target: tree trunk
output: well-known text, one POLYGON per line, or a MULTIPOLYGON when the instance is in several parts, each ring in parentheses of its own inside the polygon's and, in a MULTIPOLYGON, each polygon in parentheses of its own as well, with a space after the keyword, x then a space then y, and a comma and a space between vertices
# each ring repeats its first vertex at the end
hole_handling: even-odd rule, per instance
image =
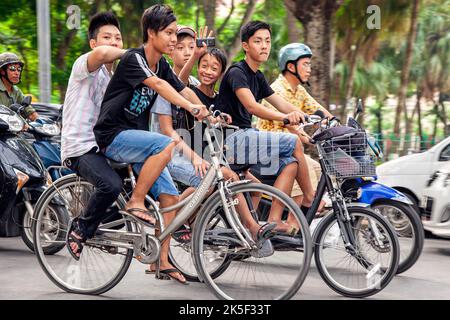
POLYGON ((345 86, 345 99, 343 102, 340 112, 340 119, 345 120, 346 118, 346 114, 350 109, 354 83, 354 78, 356 70, 357 64, 357 59, 359 46, 355 46, 354 48, 352 45, 349 63, 349 73, 345 86))
POLYGON ((416 105, 412 112, 411 117, 408 117, 407 110, 404 110, 405 131, 404 141, 403 142, 403 146, 400 155, 402 156, 406 155, 408 150, 411 146, 412 138, 412 126, 414 119, 415 113, 417 109, 417 102, 416 105))
POLYGON ((425 145, 423 139, 423 132, 422 125, 421 120, 422 122, 421 107, 421 102, 420 102, 422 95, 422 91, 418 88, 417 87, 416 96, 417 94, 416 109, 417 115, 418 129, 419 143, 419 147, 420 151, 425 150, 425 145))
POLYGON ((413 0, 413 5, 411 15, 411 22, 409 31, 407 39, 407 49, 406 47, 405 57, 401 74, 401 82, 399 91, 398 96, 398 102, 395 115, 394 132, 395 138, 394 145, 396 148, 399 144, 400 134, 400 126, 401 116, 402 112, 406 112, 406 106, 405 102, 406 98, 406 93, 409 77, 410 68, 412 60, 412 51, 414 42, 416 37, 417 29, 417 21, 419 6, 419 0, 413 0))
POLYGON ((442 120, 444 127, 444 135, 446 138, 449 134, 450 136, 450 130, 447 117, 447 113, 445 105, 443 102, 440 102, 440 104, 442 108, 442 120))
POLYGON ((382 110, 383 102, 381 102, 377 111, 376 110, 377 126, 377 140, 382 149, 383 153, 384 151, 383 143, 382 124, 382 110))
POLYGON ((216 1, 214 0, 204 0, 203 3, 204 12, 205 18, 205 22, 208 27, 209 30, 214 30, 214 34, 216 30, 215 27, 216 5, 216 1))
POLYGON ((200 12, 201 4, 201 0, 196 0, 196 5, 197 5, 196 9, 195 13, 196 11, 195 24, 195 30, 198 30, 199 28, 200 12))
POLYGON ((436 141, 437 129, 439 117, 438 112, 439 112, 439 108, 437 104, 435 104, 433 108, 434 114, 435 112, 435 117, 433 125, 433 130, 431 140, 431 145, 434 145, 436 141))
MULTIPOLYGON (((61 71, 66 69, 66 61, 65 56, 66 58, 67 51, 76 35, 77 31, 76 29, 69 31, 59 45, 57 49, 56 58, 55 64, 57 68, 57 70, 61 71)), ((60 103, 64 102, 67 86, 66 82, 59 81, 58 85, 58 89, 60 94, 60 103)))
POLYGON ((241 49, 241 45, 240 32, 241 27, 250 21, 256 8, 256 6, 257 0, 249 0, 247 5, 246 10, 238 29, 237 29, 232 42, 227 51, 226 49, 228 63, 227 67, 231 65, 234 58, 241 49))
POLYGON ((288 9, 286 13, 287 17, 288 37, 288 42, 291 43, 295 43, 300 41, 300 33, 299 29, 297 25, 297 19, 293 13, 289 10, 288 9))
POLYGON ((310 81, 314 98, 327 108, 329 104, 331 79, 330 81, 330 65, 331 21, 334 13, 342 3, 342 1, 328 0, 319 1, 311 0, 285 0, 286 7, 293 12, 296 17, 302 24, 305 30, 305 42, 311 49, 313 53, 312 64, 312 74, 310 81))

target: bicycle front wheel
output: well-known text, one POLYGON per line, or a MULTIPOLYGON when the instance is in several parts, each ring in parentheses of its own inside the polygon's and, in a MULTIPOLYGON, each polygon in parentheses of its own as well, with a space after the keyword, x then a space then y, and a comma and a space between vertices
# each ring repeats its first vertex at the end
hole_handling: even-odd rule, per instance
MULTIPOLYGON (((113 245, 96 244, 97 234, 90 243, 85 244, 78 262, 71 256, 65 244, 65 239, 67 232, 67 221, 82 214, 90 198, 94 188, 90 183, 73 175, 59 179, 42 194, 35 208, 35 219, 32 227, 34 247, 40 266, 52 282, 60 288, 70 293, 89 294, 101 294, 113 288, 124 276, 129 266, 133 256, 133 249, 120 248, 113 245), (55 220, 51 219, 48 208, 55 203, 64 208, 68 215, 67 219, 55 220), (62 250, 51 255, 46 255, 46 249, 50 246, 59 246, 62 250), (58 237, 52 237, 51 234, 58 234, 58 237), (54 230, 50 234, 48 230, 54 230)), ((132 224, 125 219, 108 224, 116 233, 132 231, 132 224)), ((113 205, 124 206, 117 202, 113 205)))
POLYGON ((380 215, 370 210, 359 207, 349 207, 348 212, 351 220, 342 224, 348 224, 349 228, 344 230, 340 228, 340 224, 335 214, 326 216, 317 228, 314 239, 315 249, 315 263, 322 278, 331 289, 347 297, 360 298, 369 296, 377 293, 387 286, 396 273, 399 261, 399 244, 395 232, 388 222, 380 215), (350 247, 344 243, 342 233, 353 233, 348 236, 353 238, 355 243, 350 247))
MULTIPOLYGON (((290 197, 273 187, 263 184, 249 183, 233 185, 229 187, 232 197, 226 205, 230 207, 234 207, 237 213, 242 217, 242 200, 247 196, 247 200, 243 200, 246 206, 254 208, 254 214, 259 220, 262 216, 263 204, 260 199, 270 199, 272 208, 290 212, 295 218, 300 231, 295 235, 279 234, 273 234, 256 249, 248 249, 243 246, 241 241, 232 228, 219 225, 212 227, 223 214, 223 204, 218 191, 210 197, 198 216, 194 230, 192 246, 195 264, 200 278, 204 281, 217 297, 224 299, 264 300, 275 299, 288 299, 295 295, 303 283, 309 270, 312 254, 311 237, 306 220, 299 208, 290 197), (212 276, 211 270, 217 268, 217 264, 221 266, 220 274, 212 276), (253 200, 249 204, 248 195, 253 200), (229 263, 223 263, 225 257, 229 263)), ((262 224, 266 221, 257 221, 262 224)))
POLYGON ((397 201, 387 200, 383 200, 371 206, 374 211, 381 214, 387 219, 394 229, 399 240, 400 246, 400 260, 397 274, 404 272, 413 266, 420 257, 424 243, 424 229, 418 214, 412 206, 397 201))

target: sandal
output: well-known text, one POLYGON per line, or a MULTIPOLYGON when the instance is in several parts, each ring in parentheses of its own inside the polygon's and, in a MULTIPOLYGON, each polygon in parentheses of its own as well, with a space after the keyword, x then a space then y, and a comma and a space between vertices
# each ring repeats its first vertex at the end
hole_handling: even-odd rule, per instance
POLYGON ((282 230, 275 230, 277 235, 286 236, 294 237, 292 236, 294 236, 300 231, 299 228, 296 227, 290 224, 284 222, 281 224, 286 225, 288 225, 288 229, 286 230, 280 231, 282 230))
POLYGON ((191 229, 185 225, 183 225, 175 231, 173 232, 172 236, 177 242, 182 243, 189 243, 191 240, 192 236, 191 229))
POLYGON ((73 258, 77 261, 79 261, 83 248, 85 241, 86 243, 86 238, 83 233, 80 229, 79 227, 77 218, 70 220, 66 238, 66 246, 69 252, 73 258), (77 245, 77 249, 74 251, 70 245, 75 243, 77 245))
POLYGON ((156 220, 154 216, 150 211, 139 208, 130 208, 123 211, 121 209, 119 212, 126 215, 129 215, 143 224, 148 227, 157 229, 155 225, 156 220), (139 212, 144 214, 146 218, 142 218, 134 214, 133 212, 139 212))
POLYGON ((188 285, 190 284, 186 281, 187 280, 183 281, 176 277, 170 274, 174 273, 178 273, 181 275, 182 275, 180 271, 179 270, 175 268, 170 268, 172 269, 168 269, 160 270, 159 273, 162 274, 163 277, 166 276, 184 285, 188 285))
POLYGON ((270 223, 268 222, 261 226, 257 232, 256 239, 253 240, 255 240, 258 247, 266 240, 272 237, 276 234, 274 230, 277 226, 276 222, 270 223))

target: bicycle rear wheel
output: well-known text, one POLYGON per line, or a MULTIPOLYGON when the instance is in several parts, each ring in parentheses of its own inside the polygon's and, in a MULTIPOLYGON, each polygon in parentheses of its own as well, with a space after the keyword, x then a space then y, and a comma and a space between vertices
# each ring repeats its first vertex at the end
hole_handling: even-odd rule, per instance
MULTIPOLYGON (((96 241, 97 235, 85 244, 79 260, 73 259, 66 247, 53 255, 45 255, 45 249, 49 244, 65 246, 65 240, 49 238, 45 236, 45 230, 58 228, 58 234, 63 233, 65 238, 68 225, 62 222, 57 225, 48 219, 47 207, 53 202, 63 204, 71 219, 79 216, 83 211, 94 189, 90 183, 74 175, 63 177, 57 181, 42 194, 35 208, 35 219, 32 227, 35 252, 42 269, 52 282, 60 288, 70 293, 91 294, 95 295, 103 293, 114 287, 124 276, 129 266, 133 256, 133 250, 114 246, 101 245, 96 241)), ((132 225, 128 220, 123 219, 107 224, 117 232, 128 232, 132 230, 132 225)), ((125 205, 119 201, 114 204, 120 207, 125 205)))
MULTIPOLYGON (((305 279, 309 269, 312 255, 311 238, 308 225, 298 206, 286 195, 274 187, 261 184, 250 183, 229 186, 233 198, 228 200, 228 206, 233 206, 238 213, 239 195, 252 194, 253 199, 267 197, 280 204, 281 208, 287 208, 295 217, 300 229, 296 237, 283 234, 277 234, 264 241, 258 249, 245 249, 233 229, 228 227, 211 229, 211 224, 220 213, 223 204, 218 191, 210 197, 198 217, 194 230, 193 241, 194 258, 199 276, 208 286, 216 296, 222 299, 243 299, 248 300, 289 299, 298 291, 305 279), (229 263, 223 265, 222 273, 216 277, 211 276, 211 268, 219 258, 221 262, 226 256, 229 263)), ((260 217, 260 206, 255 214, 260 217)))
POLYGON ((396 273, 399 260, 399 246, 397 237, 392 227, 382 216, 370 210, 359 207, 349 207, 348 211, 351 219, 350 223, 350 229, 355 239, 354 252, 345 246, 341 233, 346 231, 340 229, 339 223, 335 214, 326 216, 317 228, 314 239, 315 249, 315 263, 322 278, 331 289, 345 296, 356 298, 366 297, 377 293, 387 286, 396 273))
MULTIPOLYGON (((183 241, 177 240, 171 236, 169 254, 169 262, 175 266, 184 276, 188 281, 195 282, 199 282, 200 280, 192 256, 192 241, 183 241)), ((208 271, 212 278, 215 278, 221 275, 231 262, 227 255, 219 255, 214 257, 214 263, 210 263, 208 267, 208 271)), ((223 215, 222 210, 217 214, 212 216, 211 220, 208 224, 210 231, 221 229, 228 229, 230 227, 223 215)))

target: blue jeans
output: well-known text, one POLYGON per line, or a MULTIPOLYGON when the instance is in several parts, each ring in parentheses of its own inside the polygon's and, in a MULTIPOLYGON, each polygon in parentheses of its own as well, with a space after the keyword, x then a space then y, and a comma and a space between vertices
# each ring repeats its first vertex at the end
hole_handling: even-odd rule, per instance
POLYGON ((230 147, 226 154, 227 159, 232 169, 242 166, 250 166, 251 169, 261 175, 279 175, 286 165, 297 161, 293 154, 298 137, 289 133, 280 133, 264 131, 260 131, 252 128, 250 129, 242 129, 235 132, 226 138, 226 144, 230 147))
POLYGON ((94 192, 91 196, 84 212, 79 219, 79 226, 81 230, 87 238, 92 238, 99 225, 108 215, 107 210, 112 205, 119 195, 122 189, 122 180, 117 173, 109 165, 104 155, 96 152, 94 148, 83 155, 66 160, 66 164, 79 175, 84 178, 95 186, 94 192))
MULTIPOLYGON (((109 158, 117 162, 123 162, 133 164, 133 169, 139 174, 145 161, 151 156, 159 153, 167 147, 172 141, 172 139, 164 135, 158 133, 141 130, 125 130, 118 134, 110 145, 105 149, 105 155, 109 158)), ((149 190, 156 200, 161 194, 178 195, 178 191, 166 167, 149 190)))
POLYGON ((176 152, 172 159, 167 166, 170 174, 174 180, 182 183, 187 186, 195 187, 195 188, 199 186, 201 182, 201 177, 198 175, 196 175, 195 168, 190 160, 177 153, 176 152))

